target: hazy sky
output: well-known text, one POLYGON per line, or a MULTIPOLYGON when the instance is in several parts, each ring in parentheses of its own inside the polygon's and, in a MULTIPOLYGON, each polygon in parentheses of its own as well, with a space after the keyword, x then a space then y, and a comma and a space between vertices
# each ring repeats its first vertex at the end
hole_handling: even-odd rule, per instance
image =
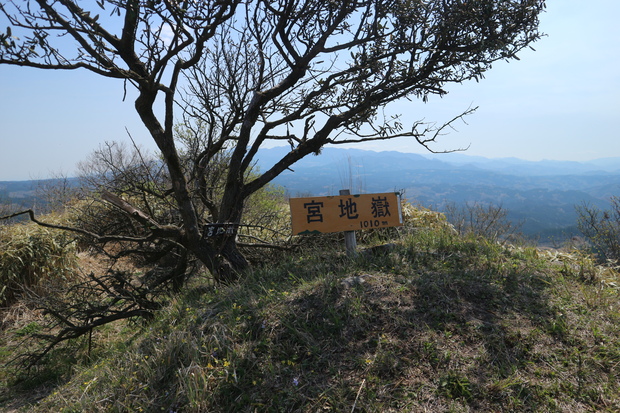
MULTIPOLYGON (((530 160, 584 160, 620 156, 620 135, 617 130, 620 120, 620 0, 550 0, 541 21, 541 28, 548 36, 533 45, 537 52, 527 50, 518 55, 522 60, 496 64, 482 81, 451 86, 449 96, 433 99, 428 104, 405 102, 396 104, 394 110, 404 114, 406 119, 422 119, 441 122, 449 119, 471 106, 479 106, 479 110, 457 126, 457 130, 439 140, 436 149, 453 149, 470 146, 466 154, 490 157, 514 157, 530 160)), ((84 159, 105 140, 128 141, 127 128, 137 143, 148 148, 155 147, 134 110, 132 98, 123 102, 123 83, 116 80, 103 78, 86 71, 48 71, 0 65, 0 181, 44 178, 59 172, 70 175, 74 173, 76 163, 84 159)), ((363 149, 424 152, 415 142, 400 140, 356 147, 363 149)))

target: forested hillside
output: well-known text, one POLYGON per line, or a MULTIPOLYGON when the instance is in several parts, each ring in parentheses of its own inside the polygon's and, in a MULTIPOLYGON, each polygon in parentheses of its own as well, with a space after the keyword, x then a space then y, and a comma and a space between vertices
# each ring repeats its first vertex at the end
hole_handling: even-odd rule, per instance
MULTIPOLYGON (((356 192, 368 192, 402 191, 409 201, 442 211, 451 203, 458 205, 469 203, 492 204, 506 208, 513 223, 522 223, 522 232, 533 239, 544 242, 555 241, 560 242, 577 234, 575 206, 585 203, 601 208, 607 208, 610 196, 620 194, 620 173, 612 159, 586 163, 548 161, 530 162, 514 159, 494 160, 451 153, 430 157, 414 154, 394 152, 378 152, 349 149, 326 148, 320 156, 303 159, 290 170, 280 175, 274 182, 285 187, 291 196, 301 195, 336 195, 339 189, 350 187, 356 192)), ((268 164, 279 155, 280 148, 273 148, 262 152, 259 164, 268 164)))
MULTIPOLYGON (((291 169, 284 172, 273 182, 283 187, 290 196, 313 195, 335 195, 341 189, 351 187, 355 193, 401 191, 410 202, 442 211, 450 204, 460 205, 476 203, 499 206, 505 209, 513 223, 521 224, 522 232, 531 239, 544 243, 560 243, 578 234, 576 206, 586 204, 605 209, 610 197, 620 193, 620 159, 603 159, 586 163, 549 161, 531 162, 514 159, 490 159, 453 153, 436 155, 432 157, 398 152, 377 152, 352 149, 326 148, 319 157, 312 156, 301 160, 291 169)), ((53 180, 37 181, 0 182, 0 204, 12 203, 15 207, 46 206, 37 189, 55 185, 53 180)), ((269 165, 282 156, 283 148, 261 150, 257 167, 269 165)), ((77 179, 69 179, 64 185, 77 183, 77 179)))

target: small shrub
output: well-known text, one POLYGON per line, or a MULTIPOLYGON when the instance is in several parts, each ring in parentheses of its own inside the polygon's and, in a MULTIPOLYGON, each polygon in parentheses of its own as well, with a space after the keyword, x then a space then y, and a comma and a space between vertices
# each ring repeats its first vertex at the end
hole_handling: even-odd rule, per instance
MULTIPOLYGON (((77 258, 72 238, 66 232, 48 229, 32 223, 27 223, 0 227, 0 286, 0 305, 5 306, 14 301, 24 290, 36 287, 45 279, 61 279, 70 277, 75 269, 77 258)), ((57 217, 48 216, 47 221, 59 220, 57 217)))
POLYGON ((454 226, 457 232, 463 236, 472 234, 493 241, 499 241, 503 242, 512 241, 519 238, 519 231, 522 223, 513 223, 508 218, 508 211, 500 205, 489 204, 485 205, 477 203, 467 203, 463 206, 459 207, 453 203, 446 206, 446 215, 448 219, 454 226))
POLYGON ((586 204, 581 205, 576 207, 578 227, 588 241, 601 262, 620 260, 620 197, 613 196, 610 200, 611 209, 602 211, 596 207, 586 204))
POLYGON ((357 231, 358 242, 362 244, 379 244, 383 243, 422 231, 433 231, 438 230, 450 233, 455 233, 454 227, 447 221, 446 217, 443 213, 432 210, 419 205, 415 205, 402 198, 401 205, 401 210, 403 225, 398 227, 381 228, 361 231, 357 231))

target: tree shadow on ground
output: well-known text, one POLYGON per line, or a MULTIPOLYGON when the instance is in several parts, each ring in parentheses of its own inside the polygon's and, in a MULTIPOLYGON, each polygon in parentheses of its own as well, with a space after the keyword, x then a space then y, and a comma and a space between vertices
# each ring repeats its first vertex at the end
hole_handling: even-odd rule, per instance
POLYGON ((524 269, 517 269, 499 275, 486 271, 423 271, 405 275, 379 273, 353 279, 353 284, 334 275, 286 299, 286 310, 273 320, 266 342, 270 344, 263 355, 276 363, 293 359, 294 368, 278 370, 278 380, 263 380, 268 398, 259 398, 263 406, 279 406, 279 402, 296 400, 298 404, 286 406, 293 410, 307 410, 328 398, 333 409, 349 409, 356 400, 360 409, 397 408, 402 395, 415 392, 420 405, 448 407, 455 398, 475 409, 490 410, 522 404, 535 409, 545 402, 536 388, 528 389, 524 383, 501 384, 518 371, 538 362, 540 348, 563 339, 563 330, 557 326, 561 316, 549 301, 546 291, 549 284, 544 274, 524 269), (358 400, 356 390, 367 379, 375 382, 372 401, 358 400), (290 395, 280 398, 271 396, 279 392, 290 395))

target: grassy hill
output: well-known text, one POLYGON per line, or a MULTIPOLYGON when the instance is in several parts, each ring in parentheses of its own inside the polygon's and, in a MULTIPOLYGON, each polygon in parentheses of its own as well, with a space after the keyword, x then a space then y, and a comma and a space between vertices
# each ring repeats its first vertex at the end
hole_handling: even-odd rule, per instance
POLYGON ((620 318, 617 271, 597 265, 581 254, 502 245, 474 237, 460 238, 435 214, 429 214, 438 219, 420 220, 389 236, 394 248, 347 259, 339 242, 317 239, 299 251, 278 254, 270 264, 259 266, 239 283, 228 286, 214 285, 206 275, 196 274, 182 294, 170 295, 152 322, 123 321, 96 329, 91 339, 79 339, 53 350, 43 363, 27 372, 8 362, 27 347, 29 334, 37 332, 41 316, 20 303, 4 311, 0 342, 0 407, 1 411, 48 412, 432 412, 496 412, 500 411, 575 412, 620 410, 620 318))

